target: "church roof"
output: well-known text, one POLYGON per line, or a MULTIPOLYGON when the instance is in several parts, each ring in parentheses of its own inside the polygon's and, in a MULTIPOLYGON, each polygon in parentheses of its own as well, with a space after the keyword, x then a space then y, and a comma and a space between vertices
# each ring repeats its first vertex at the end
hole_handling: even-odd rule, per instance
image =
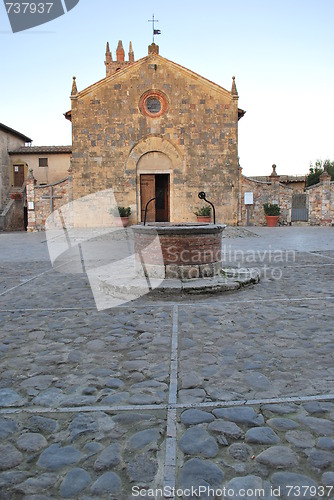
POLYGON ((29 143, 33 142, 31 141, 33 140, 23 134, 1 123, 0 124, 0 130, 1 130, 12 135, 17 137, 25 142, 29 143))
POLYGON ((29 146, 27 147, 21 147, 16 149, 9 152, 9 154, 13 155, 14 154, 55 154, 68 153, 72 153, 72 146, 29 146))
MULTIPOLYGON (((71 98, 78 98, 83 97, 91 92, 91 91, 102 87, 109 82, 117 79, 121 76, 127 73, 131 73, 136 68, 152 60, 160 60, 177 69, 189 77, 218 92, 233 99, 232 93, 219 85, 200 75, 191 70, 188 69, 183 66, 168 59, 158 54, 154 53, 142 58, 135 62, 122 68, 117 72, 102 79, 76 94, 71 98)), ((247 112, 241 109, 238 109, 238 120, 247 112)), ((71 120, 71 111, 64 113, 65 118, 71 120)))

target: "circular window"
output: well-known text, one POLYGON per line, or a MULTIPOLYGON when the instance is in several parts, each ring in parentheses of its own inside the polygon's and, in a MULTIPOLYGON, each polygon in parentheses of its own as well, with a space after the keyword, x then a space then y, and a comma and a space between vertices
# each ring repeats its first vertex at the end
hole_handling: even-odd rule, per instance
POLYGON ((150 113, 155 114, 160 112, 161 110, 161 101, 156 97, 148 97, 145 102, 145 106, 147 111, 150 113))
POLYGON ((162 92, 153 90, 147 92, 141 97, 139 106, 141 111, 143 114, 152 118, 156 118, 160 116, 166 112, 168 104, 166 96, 162 92))

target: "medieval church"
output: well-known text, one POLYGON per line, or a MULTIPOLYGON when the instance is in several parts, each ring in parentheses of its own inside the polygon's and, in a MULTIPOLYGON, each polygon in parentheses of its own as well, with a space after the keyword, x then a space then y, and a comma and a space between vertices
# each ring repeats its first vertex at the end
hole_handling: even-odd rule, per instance
MULTIPOLYGON (((215 204, 217 222, 232 225, 262 225, 266 224, 263 208, 264 203, 278 203, 281 209, 280 224, 290 224, 296 221, 330 225, 334 223, 334 184, 325 172, 320 183, 305 190, 305 179, 301 180, 298 192, 290 186, 292 181, 296 185, 296 177, 278 175, 274 164, 271 176, 248 178, 243 175, 238 159, 238 121, 246 114, 238 105, 238 95, 234 76, 232 80, 231 90, 227 90, 190 70, 161 56, 157 45, 153 42, 148 48, 148 55, 136 61, 131 42, 127 60, 120 40, 114 59, 108 43, 105 57, 106 77, 80 92, 74 77, 71 95, 71 110, 64 114, 72 123, 72 146, 33 147, 20 145, 10 149, 8 141, 0 141, 0 153, 3 148, 0 184, 8 187, 2 194, 3 199, 10 199, 0 209, 0 228, 18 228, 18 224, 11 224, 21 209, 17 220, 23 229, 23 207, 26 211, 28 231, 43 230, 50 214, 73 200, 80 200, 78 212, 81 222, 86 226, 95 225, 98 217, 91 206, 83 217, 80 210, 87 196, 112 189, 118 206, 131 207, 130 225, 143 222, 146 203, 155 198, 149 206, 146 220, 160 222, 196 222, 195 212, 205 203, 197 198, 200 191, 205 191, 209 200, 215 204), (303 209, 293 203, 303 197, 303 209), (19 186, 14 175, 22 170, 19 186)), ((111 224, 110 210, 102 208, 100 195, 98 225, 111 224)))
POLYGON ((148 48, 148 55, 136 62, 131 42, 127 61, 123 45, 119 41, 114 61, 108 43, 105 58, 106 78, 79 92, 74 78, 71 96, 72 108, 65 116, 72 121, 72 162, 71 167, 73 199, 77 199, 96 192, 112 188, 118 205, 132 207, 131 223, 141 223, 147 201, 156 197, 149 209, 148 220, 162 222, 191 222, 197 220, 193 212, 202 204, 197 196, 199 191, 204 191, 215 204, 218 221, 235 225, 238 219, 241 172, 238 161, 238 120, 246 113, 238 107, 238 95, 234 77, 230 91, 161 56, 158 45, 152 43, 148 48))

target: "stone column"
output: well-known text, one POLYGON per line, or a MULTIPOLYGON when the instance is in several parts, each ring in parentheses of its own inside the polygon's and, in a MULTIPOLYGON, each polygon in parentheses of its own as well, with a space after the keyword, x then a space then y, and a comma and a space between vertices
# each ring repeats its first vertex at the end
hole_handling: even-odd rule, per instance
POLYGON ((35 196, 35 179, 33 175, 33 171, 34 170, 30 169, 26 179, 26 192, 28 212, 28 221, 27 232, 33 232, 37 231, 36 227, 35 196))
POLYGON ((324 171, 320 176, 321 192, 321 216, 320 225, 329 225, 332 223, 331 208, 331 177, 325 168, 324 171))

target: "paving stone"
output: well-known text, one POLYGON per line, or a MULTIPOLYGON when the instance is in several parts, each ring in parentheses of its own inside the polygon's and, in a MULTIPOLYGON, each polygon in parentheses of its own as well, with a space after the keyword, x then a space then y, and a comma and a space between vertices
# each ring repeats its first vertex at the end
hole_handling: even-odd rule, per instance
POLYGON ((17 443, 18 448, 29 452, 33 452, 38 451, 44 448, 48 445, 47 441, 42 434, 36 433, 26 433, 21 435, 18 439, 16 445, 17 443))
POLYGON ((312 401, 304 404, 302 405, 309 414, 319 414, 329 412, 333 410, 334 409, 334 405, 333 403, 325 402, 312 401))
POLYGON ((153 445, 153 447, 157 447, 157 442, 160 436, 159 432, 158 430, 153 428, 154 429, 148 429, 135 433, 130 439, 129 444, 130 448, 135 449, 141 449, 148 445, 152 448, 153 445))
POLYGON ((69 426, 70 431, 72 440, 76 439, 79 436, 86 434, 94 434, 98 429, 98 425, 94 417, 92 414, 82 413, 75 416, 69 426))
POLYGON ((278 431, 286 431, 298 428, 299 424, 293 420, 292 419, 284 418, 274 418, 267 420, 266 424, 278 431))
POLYGON ((160 404, 165 399, 162 397, 160 397, 156 394, 145 394, 141 393, 143 394, 137 394, 130 396, 128 400, 130 404, 138 405, 142 405, 144 404, 148 405, 155 404, 160 404))
POLYGON ((38 406, 49 407, 54 407, 58 406, 61 402, 63 400, 64 396, 63 392, 59 389, 55 387, 51 387, 37 395, 32 401, 33 404, 38 406))
POLYGON ((226 421, 221 419, 216 419, 216 420, 209 424, 208 428, 210 431, 217 432, 221 433, 230 438, 234 439, 238 439, 238 438, 243 436, 243 432, 241 428, 233 422, 226 421))
POLYGON ((18 425, 13 419, 7 418, 0 418, 0 439, 4 439, 11 435, 12 434, 18 431, 18 425))
POLYGON ((103 446, 101 443, 95 442, 94 441, 92 442, 86 443, 83 449, 84 449, 84 452, 89 456, 95 455, 96 454, 103 450, 103 446))
POLYGON ((253 449, 248 445, 244 443, 234 443, 229 446, 228 451, 229 455, 233 458, 237 460, 244 462, 248 461, 249 459, 253 454, 253 449))
POLYGON ((58 424, 56 420, 54 419, 35 415, 31 417, 30 417, 28 421, 29 428, 31 431, 35 431, 38 432, 38 431, 50 434, 54 432, 58 429, 58 424))
POLYGON ((105 349, 105 342, 102 341, 98 339, 93 339, 95 340, 90 341, 87 343, 87 347, 89 351, 101 351, 105 349))
POLYGON ((21 387, 25 388, 29 388, 31 387, 40 390, 44 390, 50 387, 54 379, 54 377, 49 375, 38 375, 29 378, 25 380, 21 383, 21 387))
POLYGON ((150 420, 155 419, 155 416, 151 413, 141 413, 135 412, 131 413, 127 412, 121 412, 111 418, 117 423, 124 424, 131 424, 140 421, 146 421, 150 420))
POLYGON ((285 414, 289 414, 297 412, 298 408, 297 404, 292 403, 286 404, 280 404, 282 403, 277 404, 273 403, 275 404, 265 404, 261 406, 261 410, 270 412, 282 415, 285 414))
POLYGON ((106 472, 94 482, 91 488, 91 492, 96 495, 100 495, 108 493, 115 495, 116 494, 120 494, 122 486, 121 479, 116 473, 112 472, 106 472))
MULTIPOLYGON (((204 486, 206 489, 209 486, 216 489, 222 485, 223 477, 223 472, 217 465, 210 461, 197 458, 192 458, 185 463, 180 471, 178 484, 179 488, 185 489, 192 488, 196 489, 200 486, 204 486)), ((193 495, 188 498, 195 498, 193 495)), ((203 498, 207 498, 204 494, 203 498)))
POLYGON ((103 404, 107 404, 105 403, 112 404, 118 404, 124 402, 128 400, 130 396, 130 393, 125 391, 123 391, 118 393, 110 395, 102 399, 103 404))
POLYGON ((315 445, 315 440, 312 435, 312 434, 306 431, 298 431, 292 430, 294 431, 288 431, 285 435, 286 440, 291 443, 295 445, 298 448, 313 448, 315 445))
POLYGON ((213 410, 214 415, 218 418, 222 418, 236 423, 244 424, 252 426, 261 426, 264 422, 263 416, 256 413, 253 408, 249 407, 234 407, 232 408, 222 408, 213 410))
POLYGON ((279 468, 292 467, 298 465, 299 460, 297 455, 291 449, 286 446, 272 446, 256 456, 256 461, 264 464, 274 468, 279 468))
POLYGON ((143 360, 132 360, 130 361, 126 361, 123 365, 124 368, 129 371, 142 371, 143 369, 147 369, 148 367, 147 361, 143 360))
POLYGON ((249 443, 260 444, 278 444, 280 441, 280 439, 277 435, 271 428, 267 427, 256 427, 248 430, 245 435, 245 441, 249 443))
POLYGON ((279 488, 280 494, 279 498, 283 500, 291 500, 291 498, 303 498, 303 500, 315 500, 314 491, 318 491, 306 488, 309 487, 317 488, 317 483, 311 478, 307 476, 296 473, 290 472, 279 472, 273 474, 271 480, 274 490, 279 488), (301 497, 300 491, 304 494, 301 497), (291 490, 291 487, 296 488, 291 490), (290 485, 290 488, 286 487, 290 485))
POLYGON ((323 472, 321 479, 322 484, 325 486, 332 486, 334 489, 334 472, 332 471, 328 471, 324 473, 323 472))
POLYGON ((218 446, 216 441, 206 430, 199 426, 198 426, 188 428, 180 439, 178 443, 179 448, 186 454, 193 455, 201 455, 202 457, 209 458, 215 457, 218 453, 218 446))
POLYGON ((0 407, 10 407, 23 406, 25 403, 25 399, 22 397, 15 391, 11 389, 7 388, 3 389, 0 389, 0 407))
POLYGON ((89 473, 85 470, 81 468, 74 468, 68 473, 62 482, 60 488, 60 493, 61 497, 66 498, 72 498, 77 495, 81 493, 91 482, 91 477, 89 473))
POLYGON ((197 372, 189 372, 182 375, 182 380, 181 385, 182 389, 186 389, 195 388, 202 386, 203 382, 203 379, 199 376, 197 372))
POLYGON ((320 436, 334 436, 334 422, 326 419, 313 417, 301 416, 297 418, 301 423, 307 426, 316 434, 320 436))
POLYGON ((257 372, 250 372, 246 374, 245 375, 245 380, 250 387, 256 390, 261 391, 266 391, 270 389, 271 385, 271 383, 268 378, 261 373, 257 372))
MULTIPOLYGON (((241 497, 247 500, 254 500, 259 498, 258 492, 265 490, 263 481, 261 477, 253 475, 247 475, 249 476, 238 477, 231 479, 226 485, 226 491, 229 492, 229 491, 235 493, 230 495, 228 493, 224 497, 225 499, 232 500, 240 499, 241 497), (249 491, 249 495, 245 494, 249 491)), ((262 492, 261 497, 263 498, 262 492)))
POLYGON ((206 393, 204 389, 197 388, 199 389, 182 389, 178 391, 179 402, 184 403, 192 404, 193 403, 199 403, 204 401, 206 397, 206 393))
POLYGON ((0 472, 0 492, 5 490, 5 489, 18 484, 25 480, 27 474, 25 472, 19 471, 9 471, 7 472, 0 472))
POLYGON ((181 422, 185 425, 194 425, 204 423, 209 423, 215 420, 215 417, 210 413, 205 411, 194 409, 189 409, 184 411, 181 415, 181 422))
POLYGON ((145 453, 146 454, 139 454, 134 458, 130 458, 126 465, 127 474, 128 474, 130 481, 140 486, 144 486, 148 485, 153 481, 158 470, 158 464, 157 460, 151 457, 145 453))
POLYGON ((7 443, 9 444, 0 445, 0 471, 7 470, 17 466, 23 461, 23 457, 22 453, 18 450, 11 444, 7 443))
POLYGON ((121 461, 121 449, 119 444, 114 443, 104 449, 100 455, 96 460, 94 464, 94 470, 99 471, 104 470, 112 466, 118 465, 121 461))
POLYGON ((317 447, 322 449, 329 450, 334 450, 334 440, 330 438, 322 437, 317 439, 317 447))
POLYGON ((58 470, 68 465, 76 464, 80 459, 82 455, 81 452, 70 446, 61 447, 59 444, 53 444, 42 452, 37 463, 39 467, 52 471, 58 470))
POLYGON ((105 380, 105 386, 108 387, 112 388, 117 389, 125 385, 123 380, 122 380, 118 378, 110 378, 110 377, 105 380))
POLYGON ((314 468, 319 469, 325 469, 330 466, 334 463, 334 454, 329 451, 321 450, 313 450, 310 454, 308 460, 309 464, 314 468))
POLYGON ((29 478, 25 481, 15 486, 15 491, 26 494, 37 494, 49 489, 53 487, 58 480, 58 475, 50 473, 44 473, 37 477, 29 478))

